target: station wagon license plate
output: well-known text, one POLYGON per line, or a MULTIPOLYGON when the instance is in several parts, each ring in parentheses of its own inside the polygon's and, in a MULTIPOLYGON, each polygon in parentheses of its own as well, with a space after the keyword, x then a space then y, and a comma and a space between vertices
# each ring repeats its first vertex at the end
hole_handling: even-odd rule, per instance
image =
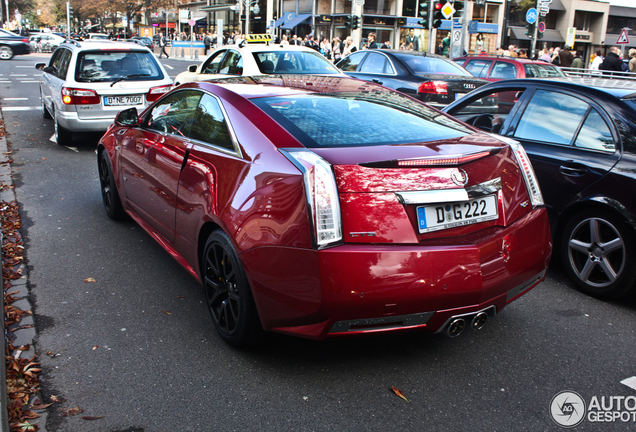
POLYGON ((465 201, 445 203, 440 203, 423 206, 417 208, 417 215, 420 233, 428 232, 452 228, 477 223, 498 219, 498 213, 497 198, 495 194, 465 201))
POLYGON ((122 106, 139 105, 143 104, 143 95, 128 95, 126 96, 104 96, 104 106, 122 106))

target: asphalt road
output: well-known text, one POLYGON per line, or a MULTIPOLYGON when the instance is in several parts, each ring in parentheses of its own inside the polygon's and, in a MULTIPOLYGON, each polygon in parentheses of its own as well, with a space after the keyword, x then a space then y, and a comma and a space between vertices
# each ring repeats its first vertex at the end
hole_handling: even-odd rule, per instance
MULTIPOLYGON (((466 332, 454 340, 442 335, 408 334, 322 342, 316 342, 269 334, 260 348, 248 352, 231 348, 217 337, 205 307, 201 286, 133 222, 115 223, 106 217, 100 198, 95 150, 98 135, 82 135, 68 148, 52 143, 53 123, 41 117, 36 61, 46 60, 48 56, 29 55, 0 62, 0 101, 13 154, 17 198, 21 204, 31 293, 38 336, 35 347, 44 369, 41 388, 46 402, 51 395, 61 396, 66 402, 51 406, 46 431, 420 431, 473 430, 518 431, 559 430, 548 410, 554 395, 567 389, 579 393, 589 406, 593 398, 634 397, 636 392, 619 381, 636 375, 636 301, 603 303, 577 292, 555 265, 544 283, 514 303, 478 332, 466 332), (83 408, 82 415, 62 416, 62 408, 83 408), (391 391, 393 385, 410 399, 406 403, 391 391), (80 416, 105 416, 89 422, 80 416)), ((577 430, 633 430, 636 421, 591 422, 587 417, 577 430)), ((164 62, 174 76, 192 62, 171 59, 164 62)))

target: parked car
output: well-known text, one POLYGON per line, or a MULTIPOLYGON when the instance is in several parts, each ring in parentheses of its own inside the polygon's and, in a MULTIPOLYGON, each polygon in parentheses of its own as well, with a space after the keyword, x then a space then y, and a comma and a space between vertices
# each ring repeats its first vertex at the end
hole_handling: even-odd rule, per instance
POLYGON ((99 33, 88 33, 85 39, 90 40, 108 40, 108 36, 107 34, 99 33))
POLYGON ((66 39, 51 33, 37 33, 33 34, 29 37, 29 42, 31 47, 31 51, 36 52, 52 52, 55 48, 65 41, 66 39))
POLYGON ((9 60, 15 55, 23 55, 31 53, 31 48, 27 37, 17 35, 11 32, 1 29, 0 30, 0 60, 9 60))
POLYGON ((42 111, 44 118, 53 118, 55 125, 55 135, 58 145, 68 145, 71 141, 73 132, 105 131, 112 123, 116 115, 120 110, 136 106, 143 109, 172 88, 172 80, 150 50, 137 44, 106 41, 89 41, 83 42, 69 41, 60 45, 52 55, 49 63, 37 63, 35 69, 44 69, 40 81, 40 89, 42 104, 42 111))
POLYGON ((496 56, 478 55, 459 57, 454 60, 476 77, 482 78, 488 81, 495 81, 507 79, 522 78, 541 78, 564 77, 565 75, 560 68, 547 62, 531 60, 526 58, 515 58, 507 56, 496 56))
POLYGON ((380 49, 382 50, 361 50, 353 53, 338 62, 336 66, 349 76, 377 83, 417 98, 434 106, 444 106, 462 97, 471 91, 488 82, 474 77, 463 68, 447 58, 433 54, 415 51, 380 49))
POLYGON ((636 84, 628 80, 593 78, 589 79, 558 78, 549 80, 539 79, 508 80, 492 83, 477 90, 456 103, 449 105, 444 111, 479 128, 520 142, 526 150, 538 177, 550 216, 554 242, 567 272, 581 291, 596 297, 606 299, 633 293, 636 279, 636 203, 633 192, 636 188, 636 84))
POLYGON ((314 339, 415 329, 458 335, 464 327, 481 328, 490 314, 496 313, 543 280, 551 253, 548 217, 531 167, 521 145, 481 133, 422 103, 393 90, 341 76, 282 76, 243 77, 183 84, 138 115, 136 107, 121 112, 98 144, 99 179, 106 213, 115 220, 128 214, 204 285, 206 303, 219 335, 230 344, 243 345, 253 341, 262 329, 314 339))
POLYGON ((150 37, 133 36, 132 39, 141 41, 146 47, 152 50, 153 49, 154 49, 153 39, 149 38, 150 37))
POLYGON ((175 77, 175 85, 195 81, 202 81, 227 76, 250 76, 268 74, 283 74, 326 75, 344 75, 331 62, 318 52, 312 49, 300 46, 287 46, 258 43, 246 43, 239 45, 225 45, 212 52, 208 58, 198 66, 190 65, 187 71, 179 74, 175 77))
POLYGON ((146 46, 141 40, 130 38, 132 39, 125 39, 124 42, 127 42, 136 44, 141 46, 146 47, 146 46))

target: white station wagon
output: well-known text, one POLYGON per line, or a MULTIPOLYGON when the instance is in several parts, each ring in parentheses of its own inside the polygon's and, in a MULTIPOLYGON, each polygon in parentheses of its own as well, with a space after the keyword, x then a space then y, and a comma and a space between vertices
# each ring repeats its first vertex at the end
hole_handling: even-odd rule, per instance
POLYGON ((53 118, 55 122, 55 135, 58 145, 68 145, 72 141, 72 132, 93 132, 106 131, 119 111, 136 106, 140 111, 172 89, 172 81, 165 70, 149 49, 136 44, 107 41, 67 41, 59 46, 52 55, 48 66, 44 63, 36 63, 36 69, 42 69, 43 73, 40 82, 42 113, 45 118, 53 118))

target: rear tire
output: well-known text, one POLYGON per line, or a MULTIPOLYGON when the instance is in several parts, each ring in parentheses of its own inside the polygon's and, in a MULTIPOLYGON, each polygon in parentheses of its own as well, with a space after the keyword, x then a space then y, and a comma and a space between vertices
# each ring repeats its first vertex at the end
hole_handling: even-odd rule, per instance
POLYGON ((608 212, 601 210, 587 210, 575 215, 568 223, 565 228, 561 239, 561 256, 563 265, 570 277, 581 291, 591 296, 604 300, 618 298, 632 292, 636 281, 636 252, 632 233, 626 224, 618 217, 608 212))
POLYGON ((0 46, 0 60, 10 60, 14 55, 14 53, 11 47, 5 45, 1 45, 3 46, 0 46))
POLYGON ((206 242, 202 263, 203 283, 207 306, 217 331, 224 341, 236 347, 247 347, 253 345, 257 340, 262 331, 251 290, 248 281, 237 254, 228 236, 222 230, 216 230, 210 234, 206 242))
POLYGON ((41 93, 42 107, 42 114, 44 119, 52 119, 52 117, 51 115, 46 107, 43 97, 41 93))
POLYGON ((57 144, 63 146, 69 146, 72 142, 72 133, 66 129, 62 127, 57 119, 55 119, 55 136, 57 144))
POLYGON ((104 149, 99 158, 99 162, 98 166, 99 172, 100 186, 102 198, 105 210, 109 218, 116 220, 122 220, 126 218, 126 214, 123 208, 118 192, 109 158, 108 152, 104 149))

